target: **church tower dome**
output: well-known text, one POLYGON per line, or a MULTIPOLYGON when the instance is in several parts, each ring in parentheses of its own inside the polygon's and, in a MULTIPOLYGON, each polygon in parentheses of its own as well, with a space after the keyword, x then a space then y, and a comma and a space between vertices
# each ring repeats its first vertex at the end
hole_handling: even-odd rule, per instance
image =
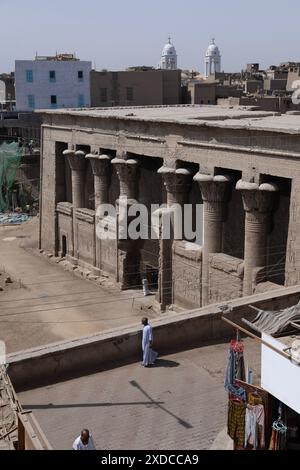
POLYGON ((160 66, 161 69, 168 69, 173 70, 177 69, 177 57, 176 50, 174 46, 171 42, 171 38, 169 36, 168 40, 163 49, 161 57, 160 66))
POLYGON ((210 43, 206 52, 205 59, 205 76, 207 77, 211 74, 213 74, 217 72, 221 72, 221 56, 220 51, 218 47, 215 43, 215 39, 213 38, 210 43))

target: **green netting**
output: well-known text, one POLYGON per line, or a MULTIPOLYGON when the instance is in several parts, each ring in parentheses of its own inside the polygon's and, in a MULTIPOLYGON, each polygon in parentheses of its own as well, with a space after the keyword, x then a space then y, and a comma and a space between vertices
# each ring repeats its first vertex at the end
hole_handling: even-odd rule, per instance
POLYGON ((6 212, 9 208, 9 196, 15 181, 16 172, 20 164, 22 153, 22 149, 17 142, 8 143, 4 141, 0 146, 0 212, 6 212))

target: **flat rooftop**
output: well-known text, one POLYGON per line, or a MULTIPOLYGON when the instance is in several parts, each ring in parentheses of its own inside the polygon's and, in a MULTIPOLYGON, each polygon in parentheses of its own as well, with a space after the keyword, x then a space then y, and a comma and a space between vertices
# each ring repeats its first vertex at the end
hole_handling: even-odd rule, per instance
MULTIPOLYGON (((74 440, 85 426, 92 432, 97 450, 153 449, 162 450, 183 449, 209 449, 220 433, 226 435, 227 413, 227 395, 223 385, 228 355, 229 343, 205 346, 159 358, 155 367, 145 368, 136 363, 19 393, 18 397, 24 409, 31 409, 54 449, 70 449, 74 440)), ((260 368, 260 344, 253 340, 244 338, 246 360, 254 371, 256 384, 259 378, 260 368)))
POLYGON ((175 123, 201 126, 244 129, 295 134, 300 134, 300 115, 296 114, 283 114, 258 110, 254 107, 240 106, 235 107, 231 106, 226 107, 214 105, 176 105, 172 106, 121 107, 105 108, 74 108, 37 110, 37 112, 52 115, 70 115, 80 117, 87 117, 105 119, 112 119, 169 123, 175 123))
POLYGON ((53 109, 37 110, 38 113, 65 115, 83 116, 105 118, 110 118, 149 121, 172 122, 195 124, 200 124, 207 121, 222 121, 234 119, 236 120, 256 117, 261 118, 267 116, 274 116, 272 112, 257 111, 250 107, 243 106, 237 107, 228 107, 209 105, 205 106, 199 105, 176 105, 172 106, 150 106, 98 108, 71 108, 53 109))

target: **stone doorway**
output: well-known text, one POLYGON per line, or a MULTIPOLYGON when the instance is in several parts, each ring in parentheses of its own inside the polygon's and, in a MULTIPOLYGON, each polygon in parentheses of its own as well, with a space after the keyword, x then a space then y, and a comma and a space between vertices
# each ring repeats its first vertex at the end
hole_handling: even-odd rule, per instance
POLYGON ((62 235, 62 242, 61 257, 65 257, 67 253, 67 239, 65 235, 62 235))
POLYGON ((150 265, 146 265, 146 276, 150 290, 157 290, 158 288, 158 269, 150 265))

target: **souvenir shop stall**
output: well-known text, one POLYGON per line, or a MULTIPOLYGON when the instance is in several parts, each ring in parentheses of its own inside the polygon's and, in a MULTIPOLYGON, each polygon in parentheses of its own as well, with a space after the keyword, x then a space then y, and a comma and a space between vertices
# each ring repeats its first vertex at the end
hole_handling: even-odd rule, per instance
MULTIPOLYGON (((233 441, 235 450, 300 450, 300 328, 294 327, 294 334, 286 335, 286 329, 282 332, 283 337, 276 339, 268 333, 260 331, 261 335, 254 334, 223 316, 222 319, 233 327, 234 337, 230 342, 228 350, 228 360, 225 375, 224 385, 228 396, 228 434, 233 441), (247 354, 246 347, 239 334, 246 334, 261 343, 261 371, 255 378, 247 354)), ((267 331, 266 324, 264 317, 264 327, 267 331)), ((253 328, 258 333, 258 327, 253 328)), ((272 312, 273 318, 276 312, 272 312)))

